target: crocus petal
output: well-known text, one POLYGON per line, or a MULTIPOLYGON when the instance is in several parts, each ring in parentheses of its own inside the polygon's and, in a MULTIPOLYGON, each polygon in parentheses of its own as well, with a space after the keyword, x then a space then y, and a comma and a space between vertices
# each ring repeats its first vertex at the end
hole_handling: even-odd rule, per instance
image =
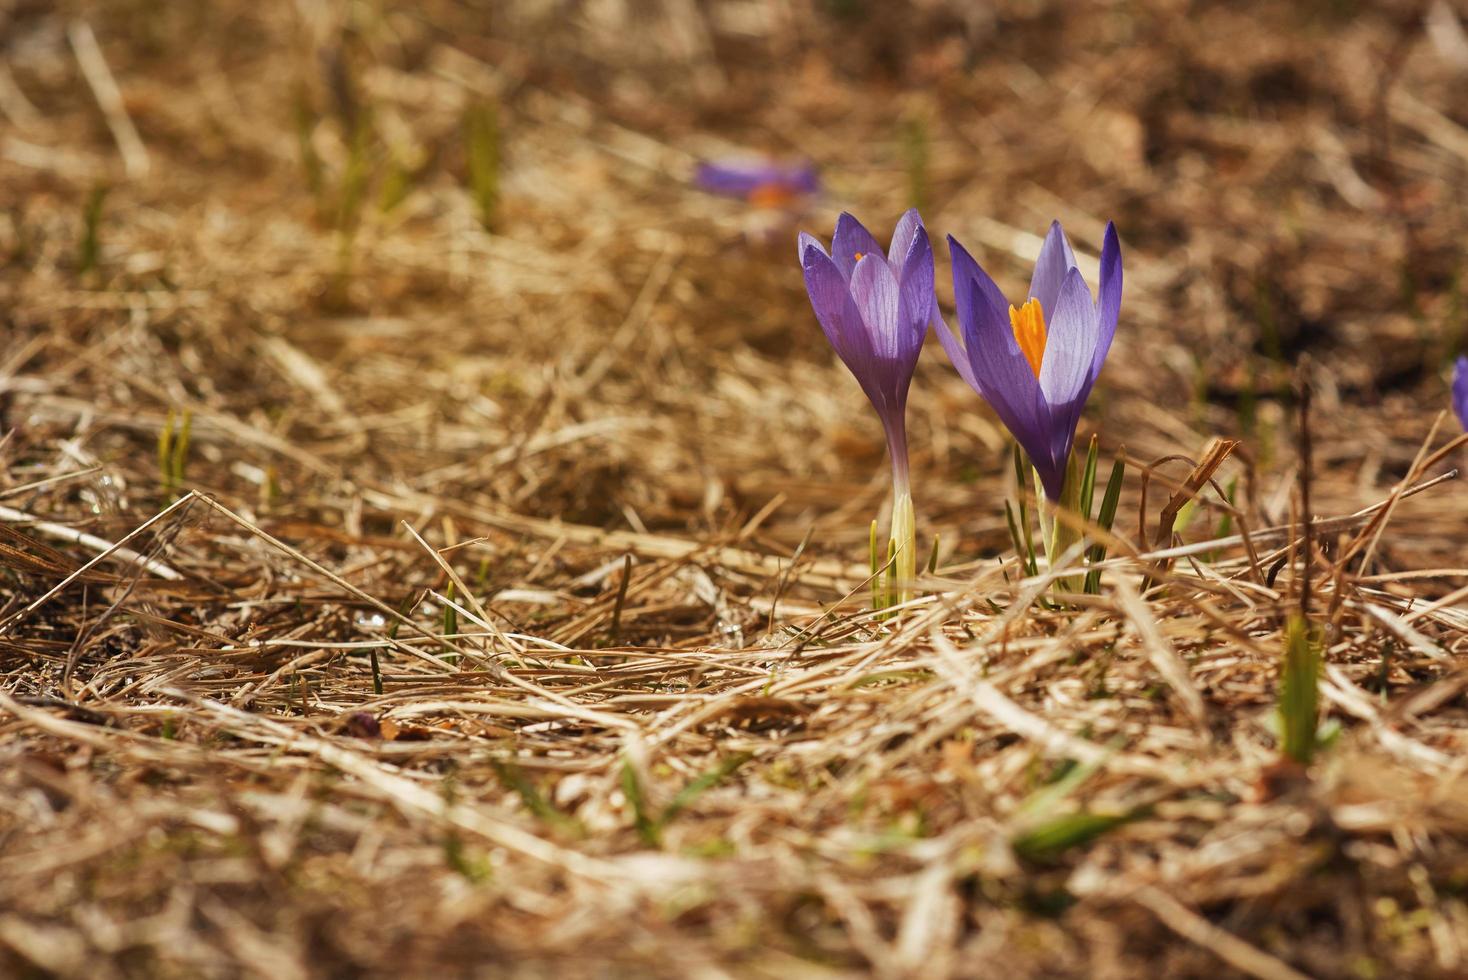
POLYGON ((1468 431, 1468 356, 1461 356, 1456 360, 1453 388, 1453 403, 1455 412, 1463 428, 1468 431))
POLYGON ((1092 370, 1098 335, 1097 311, 1083 277, 1078 269, 1072 269, 1062 285, 1049 332, 1039 380, 1052 417, 1050 453, 1061 477, 1074 440, 1075 429, 1095 375, 1092 370))
POLYGON ((1010 429, 1028 455, 1039 476, 1047 498, 1053 502, 1059 502, 1064 488, 1064 480, 1070 449, 1074 439, 1075 423, 1063 417, 1060 407, 1046 403, 1042 394, 1037 392, 1036 428, 1026 434, 1010 429))
POLYGON ((899 220, 894 230, 890 247, 887 254, 889 261, 895 268, 900 269, 904 266, 910 251, 918 237, 926 238, 926 233, 918 212, 915 208, 905 212, 899 220))
POLYGON ((865 364, 871 360, 872 350, 861 315, 852 297, 845 278, 828 255, 812 240, 801 256, 806 286, 813 309, 828 340, 841 358, 855 371, 855 364, 865 364))
POLYGON ((901 356, 900 288, 897 280, 881 252, 866 256, 856 264, 850 283, 850 293, 861 316, 874 353, 879 358, 895 361, 901 356))
POLYGON ((1113 340, 1119 317, 1123 288, 1123 269, 1122 256, 1114 223, 1108 223, 1100 259, 1100 277, 1097 307, 1099 331, 1092 369, 1092 382, 1100 372, 1113 340))
POLYGON ((948 238, 950 250, 958 318, 965 333, 965 343, 972 343, 967 332, 970 324, 978 323, 979 316, 1003 318, 1008 304, 1000 289, 964 247, 951 234, 948 238), (968 283, 976 284, 977 292, 966 287, 968 283))
POLYGON ((762 192, 787 194, 792 196, 813 193, 819 189, 819 180, 813 166, 805 162, 784 163, 762 158, 706 161, 699 164, 694 179, 699 186, 712 193, 743 197, 748 197, 762 192))
POLYGON ((1080 270, 1072 267, 1061 285, 1055 305, 1048 310, 1047 338, 1038 382, 1048 402, 1054 405, 1068 404, 1080 395, 1090 375, 1098 338, 1097 311, 1080 270))
POLYGON ((755 161, 721 162, 703 162, 698 165, 694 179, 699 186, 710 192, 738 196, 743 196, 771 179, 771 169, 767 163, 755 161))
POLYGON ((805 254, 808 248, 814 248, 822 254, 829 256, 823 244, 815 237, 801 230, 798 235, 797 246, 797 254, 803 267, 805 263, 805 254))
POLYGON ((953 254, 954 284, 960 323, 964 332, 964 339, 981 394, 1000 412, 1002 403, 1015 415, 1031 415, 1026 407, 1033 403, 1038 384, 1033 372, 1016 341, 1006 313, 1002 295, 994 299, 998 291, 992 280, 956 241, 949 238, 953 254))
POLYGON ((904 359, 916 360, 926 335, 926 330, 935 313, 934 266, 931 248, 926 233, 919 229, 919 233, 913 240, 899 274, 901 335, 899 347, 904 359))
POLYGON ((851 214, 843 212, 838 219, 832 242, 831 256, 846 279, 850 279, 857 263, 856 255, 873 254, 880 257, 885 254, 870 232, 851 214))
POLYGON ((932 327, 951 363, 962 379, 977 393, 982 395, 982 391, 975 375, 969 355, 962 343, 952 332, 942 317, 936 315, 936 309, 932 327))
POLYGON ((1075 256, 1059 222, 1054 220, 1042 245, 1034 270, 1028 297, 1038 299, 1047 318, 1051 316, 1068 271, 1077 265, 1075 256))
MULTIPOLYGON (((1004 307, 1004 299, 991 279, 956 240, 950 237, 955 292, 970 371, 959 371, 989 404, 1026 451, 1043 465, 1048 464, 1050 419, 1048 410, 1033 372, 1014 338, 1004 307)), ((957 344, 940 336, 940 341, 957 365, 957 344)))

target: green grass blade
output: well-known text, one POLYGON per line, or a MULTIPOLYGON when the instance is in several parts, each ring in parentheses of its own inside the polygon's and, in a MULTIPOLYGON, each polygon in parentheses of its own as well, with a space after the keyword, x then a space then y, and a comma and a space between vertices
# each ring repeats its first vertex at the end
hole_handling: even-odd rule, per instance
POLYGON ((739 752, 723 760, 713 768, 695 778, 676 794, 664 810, 655 827, 659 833, 684 810, 694 802, 705 792, 723 782, 754 756, 752 752, 739 752))
POLYGON ((170 459, 170 476, 171 486, 175 491, 182 488, 185 482, 192 423, 192 411, 185 409, 182 414, 176 436, 173 442, 170 459))
MULTIPOLYGON (((1103 497, 1096 523, 1102 530, 1109 532, 1113 526, 1117 510, 1125 472, 1125 456, 1117 459, 1113 466, 1103 497)), ((1083 591, 1088 594, 1099 594, 1100 582, 1100 570, 1094 569, 1087 573, 1083 591)), ((1089 547, 1087 556, 1089 564, 1095 564, 1105 559, 1107 549, 1104 544, 1099 542, 1089 547)))
POLYGON ((172 447, 176 419, 174 410, 170 407, 165 424, 160 431, 157 446, 157 459, 159 474, 160 486, 165 497, 171 495, 174 489, 171 481, 173 452, 172 447))
MULTIPOLYGON (((458 617, 457 610, 453 603, 455 599, 455 586, 453 581, 449 581, 444 592, 445 599, 443 615, 442 632, 445 637, 455 636, 458 632, 458 617)), ((445 663, 458 663, 458 654, 444 655, 445 663)))
POLYGON ((500 142, 501 138, 496 107, 488 103, 480 103, 470 107, 465 120, 465 131, 469 187, 477 209, 481 225, 486 230, 493 230, 499 200, 500 142))
MULTIPOLYGON (((1231 535, 1233 524, 1233 515, 1225 511, 1220 518, 1214 534, 1214 539, 1221 539, 1231 535)), ((1225 490, 1225 498, 1230 506, 1235 506, 1238 482, 1238 477, 1234 476, 1229 482, 1225 490)), ((1217 550, 1210 550, 1204 557, 1205 561, 1211 563, 1217 559, 1218 555, 1217 550)))
POLYGON ((881 564, 879 560, 877 548, 878 532, 877 523, 874 519, 870 525, 869 548, 869 559, 871 582, 871 606, 874 611, 879 611, 884 608, 884 600, 881 572, 881 564))
POLYGON ((369 656, 374 694, 380 696, 384 693, 378 649, 375 645, 374 647, 369 648, 369 656))
POLYGON ((563 813, 547 800, 532 780, 527 777, 523 770, 510 762, 491 761, 491 766, 502 786, 516 794, 531 813, 544 822, 559 828, 579 833, 581 828, 577 822, 563 813))
POLYGON ((624 762, 621 774, 621 788, 632 810, 635 830, 645 845, 652 847, 660 847, 660 837, 658 824, 649 816, 645 797, 636 771, 630 762, 624 762))
MULTIPOLYGON (((1009 501, 1005 499, 1004 504, 1007 524, 1013 546, 1018 557, 1025 558, 1024 546, 1016 520, 1014 509, 1009 501)), ((1025 567, 1028 568, 1028 562, 1025 567)))
POLYGON ((372 168, 371 158, 375 131, 365 112, 353 131, 340 181, 335 220, 337 231, 345 233, 354 233, 360 222, 360 217, 367 190, 372 168))
POLYGON ((1097 436, 1093 435, 1090 441, 1087 456, 1081 478, 1079 503, 1080 515, 1087 520, 1091 518, 1094 499, 1095 481, 1098 462, 1099 445, 1097 436))
MULTIPOLYGON (((881 577, 884 583, 883 590, 883 608, 895 605, 899 602, 899 595, 896 558, 897 554, 897 542, 889 537, 886 560, 882 567, 884 571, 881 577)), ((895 614, 888 613, 878 619, 888 619, 895 614)))
POLYGON ((1038 864, 1052 863, 1067 850, 1087 843, 1135 818, 1135 812, 1117 813, 1095 813, 1083 811, 1054 818, 1012 838, 1011 845, 1018 856, 1027 861, 1038 864))
POLYGON ((293 111, 295 134, 302 169, 306 184, 316 203, 318 215, 323 215, 327 209, 324 202, 324 187, 325 183, 324 166, 314 146, 313 136, 318 120, 307 93, 303 88, 297 88, 293 101, 293 111))
POLYGON ((79 249, 78 260, 78 274, 84 274, 96 267, 100 256, 100 228, 104 206, 109 190, 106 185, 98 185, 92 189, 85 203, 83 215, 83 234, 79 249))
POLYGON ((1031 793, 1016 809, 1013 815, 1014 822, 1022 825, 1034 823, 1038 815, 1054 811, 1073 793, 1103 766, 1112 754, 1109 750, 1106 755, 1087 763, 1072 765, 1061 777, 1031 793))
POLYGON ((1017 552, 1024 557, 1027 574, 1033 576, 1038 574, 1038 566, 1026 499, 1028 481, 1026 475, 1027 468, 1019 445, 1015 444, 1013 448, 1013 458, 1017 481, 1017 497, 1018 521, 1023 547, 1017 546, 1017 552))

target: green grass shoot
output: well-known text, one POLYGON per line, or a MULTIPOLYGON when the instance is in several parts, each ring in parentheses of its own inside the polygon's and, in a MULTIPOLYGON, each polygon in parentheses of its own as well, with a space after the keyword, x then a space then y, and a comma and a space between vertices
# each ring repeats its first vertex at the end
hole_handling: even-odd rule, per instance
MULTIPOLYGON (((1233 516, 1231 512, 1225 510, 1219 520, 1213 535, 1215 540, 1226 538, 1232 533, 1233 525, 1233 516)), ((1236 505, 1238 481, 1238 477, 1234 476, 1229 480, 1224 493, 1225 499, 1230 506, 1236 505)), ((1217 551, 1209 551, 1203 556, 1204 560, 1211 563, 1217 559, 1217 551)))
POLYGON ((106 185, 97 185, 87 196, 83 211, 83 230, 77 262, 79 274, 84 274, 97 267, 100 256, 100 226, 109 189, 106 185))
MULTIPOLYGON (((1118 507, 1125 471, 1125 454, 1119 455, 1113 466, 1104 492, 1100 509, 1095 521, 1096 525, 1103 531, 1110 532, 1113 526, 1118 507)), ((1092 568, 1086 574, 1083 590, 1086 594, 1100 594, 1101 569, 1092 568)), ((1108 549, 1103 542, 1094 542, 1087 550, 1087 565, 1095 565, 1104 560, 1108 549)))
POLYGON ((659 847, 661 840, 657 823, 649 813, 648 806, 637 771, 630 762, 624 762, 621 772, 621 788, 633 815, 634 827, 640 839, 648 847, 659 847))
POLYGON ((467 175, 470 192, 473 198, 482 227, 488 231, 495 228, 500 195, 501 136, 497 108, 491 103, 482 102, 471 106, 466 115, 464 124, 467 159, 467 175))
POLYGON ((1303 766, 1310 765, 1319 747, 1319 679, 1323 660, 1320 635, 1301 615, 1291 615, 1287 626, 1279 689, 1278 714, 1281 753, 1303 766))
POLYGON ((180 414, 170 407, 164 427, 160 431, 157 446, 157 459, 160 476, 160 488, 164 498, 173 499, 182 488, 185 482, 192 422, 192 412, 186 409, 180 414))
POLYGON ((1029 480, 1027 474, 1028 468, 1022 451, 1016 442, 1013 446, 1013 461, 1016 477, 1019 539, 1024 546, 1018 551, 1024 559, 1027 574, 1031 576, 1038 574, 1038 562, 1032 533, 1027 501, 1029 480))
POLYGON ((1034 791, 1017 807, 1011 819, 1015 829, 1010 838, 1011 848, 1024 860, 1039 864, 1049 863, 1071 848, 1082 845, 1135 818, 1139 811, 1095 812, 1085 808, 1057 815, 1056 811, 1102 768, 1106 760, 1102 757, 1091 762, 1066 766, 1058 778, 1034 791))
POLYGON ((1099 443, 1098 438, 1094 433, 1089 442, 1086 460, 1082 471, 1079 499, 1080 515, 1089 522, 1093 511, 1095 480, 1098 463, 1099 443))
POLYGON ((903 120, 901 142, 908 181, 910 205, 921 210, 927 207, 929 196, 929 176, 930 138, 926 119, 921 114, 914 114, 903 120))
POLYGON ((1051 863, 1069 849, 1083 845, 1136 818, 1136 814, 1130 811, 1115 813, 1103 813, 1079 811, 1050 819, 1012 838, 1011 845, 1017 855, 1029 862, 1042 864, 1051 863))
MULTIPOLYGON (((456 636, 459 628, 457 609, 453 603, 456 597, 454 581, 449 580, 444 591, 445 601, 443 613, 442 632, 446 638, 456 636)), ((458 655, 454 653, 444 655, 444 662, 456 664, 458 660, 458 655)))
POLYGON ((713 767, 690 780, 669 802, 657 816, 653 815, 635 769, 630 762, 624 762, 621 775, 621 786, 633 814, 634 826, 641 840, 649 847, 661 847, 662 837, 667 826, 707 791, 721 784, 753 757, 751 752, 738 752, 722 760, 713 767))
POLYGON ((578 821, 557 809, 545 796, 521 768, 508 761, 492 761, 491 765, 501 785, 515 793, 530 812, 546 824, 579 837, 585 830, 578 821))

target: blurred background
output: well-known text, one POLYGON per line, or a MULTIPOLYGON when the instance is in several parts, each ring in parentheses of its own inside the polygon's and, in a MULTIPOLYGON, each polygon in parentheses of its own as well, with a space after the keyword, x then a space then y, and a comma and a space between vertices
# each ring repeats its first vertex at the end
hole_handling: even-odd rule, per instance
MULTIPOLYGON (((146 465, 170 411, 192 413, 196 484, 286 507, 351 486, 389 486, 593 525, 703 532, 735 529, 773 501, 772 542, 786 552, 814 522, 836 542, 858 541, 883 491, 880 434, 856 387, 828 350, 805 300, 792 245, 798 228, 826 236, 846 208, 884 235, 903 208, 919 205, 934 236, 964 240, 1009 291, 1022 291, 1044 227, 1061 218, 1088 267, 1107 219, 1120 227, 1128 274, 1122 328, 1086 424, 1135 458, 1197 452, 1209 434, 1239 435, 1265 465, 1290 451, 1280 430, 1293 362, 1306 352, 1317 362, 1323 460, 1363 499, 1401 473, 1446 395, 1446 364, 1464 344, 1468 44, 1461 7, 1443 2, 969 2, 965 0, 520 0, 516 2, 2 2, 0 6, 0 296, 5 326, 0 398, 31 439, 84 431, 89 454, 146 465), (753 159, 812 168, 817 184, 717 194, 695 180, 699 164, 753 159)), ((974 485, 1005 472, 1002 430, 930 344, 915 385, 912 425, 921 517, 949 529, 966 553, 1003 546, 1002 526, 974 485)), ((952 320, 946 247, 938 248, 939 293, 952 320)))

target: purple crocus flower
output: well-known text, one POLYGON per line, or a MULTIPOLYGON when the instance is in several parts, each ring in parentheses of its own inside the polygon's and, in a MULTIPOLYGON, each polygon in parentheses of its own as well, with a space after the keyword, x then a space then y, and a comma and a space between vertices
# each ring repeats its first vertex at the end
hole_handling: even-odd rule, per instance
POLYGON ((1468 356, 1459 356, 1455 364, 1455 371, 1452 392, 1452 400, 1455 413, 1464 429, 1468 431, 1468 356))
POLYGON ((939 339, 959 373, 992 407, 1030 458, 1049 500, 1059 503, 1081 412, 1110 349, 1119 316, 1123 283, 1121 251, 1114 224, 1107 225, 1100 263, 1099 297, 1094 301, 1058 220, 1053 223, 1041 248, 1026 301, 1019 308, 1009 304, 992 279, 957 241, 949 236, 958 319, 963 337, 963 345, 945 328, 938 330, 939 339))
POLYGON ((746 160, 725 160, 700 163, 695 175, 695 182, 705 190, 718 194, 743 198, 753 204, 773 207, 784 206, 800 196, 817 193, 820 185, 815 169, 808 162, 783 163, 757 158, 746 160))
POLYGON ((890 248, 885 253, 870 232, 848 212, 839 215, 829 255, 816 238, 801 232, 797 246, 810 300, 826 337, 866 394, 883 424, 893 469, 894 493, 892 536, 898 549, 895 571, 899 581, 910 581, 915 570, 915 540, 905 427, 905 408, 911 380, 935 308, 933 255, 928 237, 917 210, 907 210, 895 227, 890 248))
POLYGON ((905 408, 911 380, 934 308, 934 268, 930 242, 917 210, 906 211, 895 228, 890 249, 884 252, 870 232, 849 213, 840 214, 829 255, 814 236, 801 232, 798 243, 809 298, 822 328, 835 351, 858 381, 881 419, 893 457, 894 476, 902 485, 907 483, 905 408))

